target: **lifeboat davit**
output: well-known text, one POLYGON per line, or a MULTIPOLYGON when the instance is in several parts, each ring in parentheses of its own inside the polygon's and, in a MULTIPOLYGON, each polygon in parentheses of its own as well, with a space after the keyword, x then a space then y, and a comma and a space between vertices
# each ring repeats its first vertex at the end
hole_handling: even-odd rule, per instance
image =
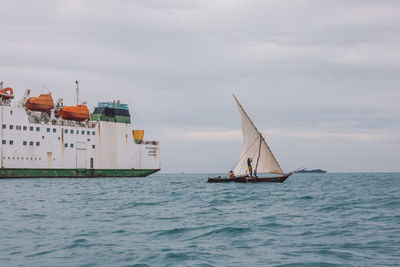
POLYGON ((11 99, 15 98, 14 97, 13 93, 13 89, 9 87, 2 89, 0 89, 0 97, 6 100, 11 99))
POLYGON ((54 109, 54 102, 52 97, 51 94, 40 94, 40 96, 36 97, 32 97, 28 98, 25 104, 25 105, 29 110, 34 111, 49 111, 53 109, 54 109))
POLYGON ((57 112, 60 117, 65 120, 84 121, 88 119, 89 119, 90 115, 89 110, 86 105, 78 105, 74 106, 63 106, 58 109, 57 112))

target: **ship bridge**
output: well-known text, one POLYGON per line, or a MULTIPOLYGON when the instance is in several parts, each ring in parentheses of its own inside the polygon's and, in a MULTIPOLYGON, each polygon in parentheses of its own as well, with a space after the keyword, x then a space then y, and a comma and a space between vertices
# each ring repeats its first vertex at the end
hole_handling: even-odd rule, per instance
POLYGON ((128 105, 127 104, 123 104, 118 101, 115 101, 111 102, 99 102, 91 116, 90 120, 93 121, 104 121, 120 123, 131 123, 131 117, 129 111, 128 105))

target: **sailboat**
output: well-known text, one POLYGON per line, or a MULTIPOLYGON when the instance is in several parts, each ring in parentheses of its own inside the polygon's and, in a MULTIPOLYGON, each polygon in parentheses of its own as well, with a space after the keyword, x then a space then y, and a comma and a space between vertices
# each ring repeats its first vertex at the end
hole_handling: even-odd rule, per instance
POLYGON ((241 183, 258 182, 283 182, 295 172, 292 172, 285 174, 282 170, 280 166, 261 133, 256 127, 249 117, 237 98, 233 95, 241 116, 241 120, 243 136, 243 144, 241 153, 238 161, 233 169, 233 172, 236 176, 232 178, 208 178, 208 183, 216 183, 237 182, 241 183), (267 177, 258 177, 256 173, 265 174, 276 174, 281 176, 267 177), (248 167, 249 161, 254 170, 253 174, 249 173, 249 169, 248 167))

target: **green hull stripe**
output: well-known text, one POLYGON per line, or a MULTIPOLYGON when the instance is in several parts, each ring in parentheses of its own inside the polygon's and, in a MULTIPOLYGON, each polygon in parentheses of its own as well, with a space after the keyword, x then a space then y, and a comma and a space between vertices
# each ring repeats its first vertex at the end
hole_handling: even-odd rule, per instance
POLYGON ((4 169, 0 169, 0 178, 17 178, 40 177, 144 177, 156 172, 160 169, 16 169, 6 168, 4 169))

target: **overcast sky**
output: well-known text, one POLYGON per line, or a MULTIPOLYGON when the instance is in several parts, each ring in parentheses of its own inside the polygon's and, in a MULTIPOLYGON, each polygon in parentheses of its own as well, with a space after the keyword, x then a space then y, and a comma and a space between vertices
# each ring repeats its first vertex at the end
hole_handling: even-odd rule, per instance
POLYGON ((91 109, 97 102, 118 99, 129 105, 133 116, 133 129, 144 129, 147 138, 159 140, 163 172, 225 172, 230 170, 236 162, 241 148, 240 118, 232 96, 234 92, 257 126, 262 132, 284 171, 289 171, 298 167, 321 168, 331 171, 400 171, 400 1, 306 1, 198 0, 141 0, 34 1, 0 0, 0 79, 13 88, 19 97, 30 87, 33 95, 51 90, 55 99, 62 96, 65 104, 73 104, 75 80, 80 80, 81 98, 87 101, 91 109))

